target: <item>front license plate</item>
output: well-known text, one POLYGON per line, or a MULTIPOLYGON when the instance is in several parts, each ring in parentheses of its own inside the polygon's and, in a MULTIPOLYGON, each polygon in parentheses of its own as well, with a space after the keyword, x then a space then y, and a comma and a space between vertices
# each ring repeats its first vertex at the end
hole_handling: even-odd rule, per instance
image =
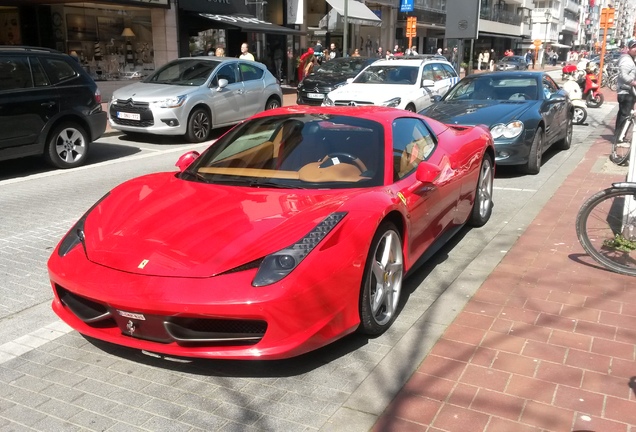
POLYGON ((122 119, 126 119, 139 121, 140 119, 140 114, 138 113, 131 113, 121 112, 117 112, 117 117, 122 119))
POLYGON ((308 98, 315 99, 324 99, 324 95, 319 93, 308 93, 307 96, 308 98))

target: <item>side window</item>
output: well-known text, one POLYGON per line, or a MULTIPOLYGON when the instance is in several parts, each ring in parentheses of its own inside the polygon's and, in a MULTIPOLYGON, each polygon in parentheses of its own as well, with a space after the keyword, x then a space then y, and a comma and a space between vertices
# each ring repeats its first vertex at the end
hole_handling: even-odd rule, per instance
POLYGON ((552 80, 547 77, 543 77, 543 88, 546 99, 547 98, 551 97, 550 96, 558 91, 558 87, 556 85, 552 80))
POLYGON ((0 57, 0 91, 5 90, 12 90, 30 88, 34 87, 28 62, 26 57, 0 57))
POLYGON ((219 79, 226 79, 230 85, 237 82, 236 73, 236 69, 234 64, 226 64, 221 66, 216 75, 212 81, 212 86, 217 88, 219 79))
POLYGON ((43 87, 48 86, 51 84, 45 72, 43 67, 38 58, 32 57, 30 59, 31 69, 33 74, 34 86, 37 87, 43 87))
POLYGON ((431 64, 426 64, 423 69, 423 80, 434 80, 433 68, 431 64))
MULTIPOLYGON (((53 84, 56 84, 68 80, 77 76, 78 74, 69 63, 68 64, 65 60, 53 58, 42 58, 41 60, 48 74, 49 78, 53 84)), ((69 61, 75 61, 70 58, 69 57, 69 61)))
POLYGON ((244 63, 239 63, 239 69, 241 73, 242 80, 245 81, 258 80, 262 78, 264 71, 256 66, 244 63))
POLYGON ((403 178, 413 173, 421 161, 428 159, 435 149, 436 140, 424 122, 418 119, 412 118, 399 118, 394 121, 392 126, 393 144, 393 159, 394 173, 393 177, 395 181, 403 178))
POLYGON ((441 66, 447 73, 450 77, 458 77, 457 73, 453 68, 451 65, 445 64, 441 64, 441 66))

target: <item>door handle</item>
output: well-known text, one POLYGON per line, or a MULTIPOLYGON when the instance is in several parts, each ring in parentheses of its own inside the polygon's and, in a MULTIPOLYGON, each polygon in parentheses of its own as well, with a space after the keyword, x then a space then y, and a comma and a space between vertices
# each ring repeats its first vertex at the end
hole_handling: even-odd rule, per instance
POLYGON ((50 108, 56 105, 56 102, 50 101, 49 102, 45 102, 41 103, 41 106, 48 108, 50 108))
POLYGON ((243 94, 244 92, 244 90, 242 89, 240 89, 238 90, 237 91, 238 94, 243 94))

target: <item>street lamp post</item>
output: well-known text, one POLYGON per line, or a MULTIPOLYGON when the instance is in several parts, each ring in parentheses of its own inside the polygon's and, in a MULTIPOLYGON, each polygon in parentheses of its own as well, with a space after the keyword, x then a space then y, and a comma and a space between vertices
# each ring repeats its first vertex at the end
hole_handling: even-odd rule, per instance
POLYGON ((542 61, 542 68, 544 68, 546 59, 547 47, 548 38, 549 26, 551 21, 552 15, 549 9, 546 9, 545 13, 546 23, 546 28, 544 44, 544 51, 542 61))

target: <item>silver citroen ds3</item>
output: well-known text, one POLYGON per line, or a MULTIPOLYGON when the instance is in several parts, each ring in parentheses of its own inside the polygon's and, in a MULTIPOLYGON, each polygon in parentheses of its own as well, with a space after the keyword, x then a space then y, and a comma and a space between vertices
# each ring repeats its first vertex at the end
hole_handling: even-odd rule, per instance
POLYGON ((207 139, 212 128, 221 127, 235 124, 261 111, 280 107, 282 103, 282 90, 277 80, 262 63, 232 58, 206 57, 188 57, 174 60, 165 65, 142 81, 120 88, 114 92, 108 108, 109 121, 112 128, 127 133, 144 133, 162 135, 184 135, 189 142, 201 142, 207 139))

